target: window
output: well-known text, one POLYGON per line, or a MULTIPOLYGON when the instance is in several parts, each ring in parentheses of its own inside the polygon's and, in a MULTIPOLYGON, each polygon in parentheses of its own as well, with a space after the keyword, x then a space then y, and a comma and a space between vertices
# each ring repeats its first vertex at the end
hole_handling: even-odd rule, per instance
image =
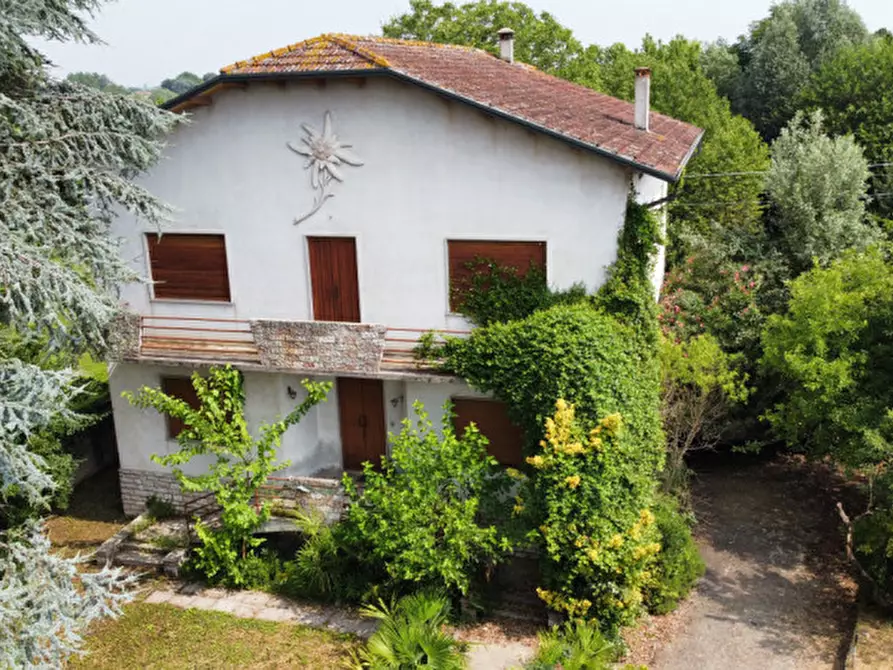
POLYGON ((475 269, 468 266, 480 258, 494 261, 498 266, 515 268, 523 276, 533 266, 546 272, 546 242, 489 241, 449 240, 448 244, 449 266, 450 310, 456 312, 460 310, 464 288, 466 291, 475 269))
MULTIPOLYGON (((162 377, 161 382, 161 390, 166 394, 184 400, 188 405, 194 409, 198 409, 200 405, 198 398, 190 377, 162 377)), ((167 424, 167 433, 169 439, 174 439, 186 428, 186 424, 181 420, 166 416, 167 424)))
POLYGON ((506 405, 498 400, 453 398, 454 426, 457 435, 461 435, 469 424, 474 422, 479 430, 489 441, 487 450, 502 466, 520 467, 523 462, 523 432, 509 418, 506 405))
POLYGON ((146 235, 155 298, 170 299, 185 299, 230 302, 230 292, 224 235, 166 233, 161 236, 151 233, 146 235))

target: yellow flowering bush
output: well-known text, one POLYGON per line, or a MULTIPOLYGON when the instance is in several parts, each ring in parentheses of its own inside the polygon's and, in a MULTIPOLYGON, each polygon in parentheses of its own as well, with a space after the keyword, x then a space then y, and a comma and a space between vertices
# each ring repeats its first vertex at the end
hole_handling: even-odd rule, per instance
POLYGON ((540 452, 527 460, 538 472, 531 482, 534 493, 528 496, 530 505, 537 501, 542 525, 532 534, 545 550, 543 572, 544 586, 538 590, 539 597, 551 608, 572 617, 597 618, 605 629, 614 629, 632 622, 641 610, 644 589, 649 583, 651 566, 661 547, 653 513, 649 509, 653 499, 654 478, 637 474, 636 442, 624 440, 624 422, 620 414, 607 415, 593 429, 585 430, 576 419, 574 406, 559 399, 554 415, 545 421, 545 436, 540 445, 540 452))

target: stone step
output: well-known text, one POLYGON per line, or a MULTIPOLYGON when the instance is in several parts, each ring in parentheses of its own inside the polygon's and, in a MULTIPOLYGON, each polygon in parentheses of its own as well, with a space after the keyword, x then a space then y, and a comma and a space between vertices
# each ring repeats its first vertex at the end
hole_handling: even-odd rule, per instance
POLYGON ((115 556, 113 563, 119 566, 123 566, 138 567, 159 570, 163 569, 163 564, 164 558, 167 552, 162 552, 158 553, 124 549, 119 551, 115 556))

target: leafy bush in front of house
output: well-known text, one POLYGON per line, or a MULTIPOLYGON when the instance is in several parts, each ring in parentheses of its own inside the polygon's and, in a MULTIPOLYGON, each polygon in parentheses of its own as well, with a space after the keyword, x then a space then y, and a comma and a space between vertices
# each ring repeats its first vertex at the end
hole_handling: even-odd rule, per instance
POLYGON ((522 275, 517 268, 501 266, 491 259, 480 258, 469 264, 472 273, 468 280, 452 288, 461 296, 461 312, 479 326, 522 319, 538 311, 557 304, 570 304, 585 300, 587 294, 584 284, 578 283, 565 290, 558 291, 550 288, 544 271, 532 264, 522 275))
POLYGON ((660 550, 651 569, 651 577, 644 591, 645 603, 649 611, 654 614, 665 614, 675 609, 678 604, 691 590, 705 571, 705 565, 691 534, 692 519, 690 515, 680 512, 678 502, 670 496, 660 495, 652 509, 659 538, 660 550))
POLYGON ((560 399, 553 417, 546 420, 546 434, 539 453, 526 459, 536 474, 531 478, 526 505, 539 524, 533 534, 544 550, 543 574, 544 586, 537 592, 548 606, 573 618, 596 618, 607 632, 613 634, 623 625, 631 623, 639 613, 643 589, 648 583, 649 569, 660 547, 651 507, 655 483, 654 472, 642 467, 641 445, 619 414, 609 414, 596 423, 575 417, 575 407, 560 399))
POLYGON ((450 412, 446 410, 440 435, 433 427, 421 403, 415 403, 417 420, 414 425, 406 418, 401 432, 393 438, 390 457, 382 462, 379 470, 371 463, 364 464, 364 485, 360 491, 351 478, 345 475, 343 482, 351 503, 347 511, 343 529, 345 541, 369 563, 384 566, 392 586, 436 587, 449 593, 467 593, 473 578, 486 567, 500 561, 512 547, 508 536, 490 520, 508 486, 508 479, 486 450, 487 439, 472 425, 460 437, 454 433, 450 412))
MULTIPOLYGON (((285 562, 275 587, 277 591, 291 597, 309 598, 318 600, 346 602, 361 602, 375 592, 378 585, 387 581, 387 574, 382 566, 362 560, 358 553, 345 536, 349 535, 346 525, 341 523, 329 525, 320 512, 298 513, 295 520, 297 526, 304 538, 304 543, 296 553, 293 559, 285 562)), ((357 547, 363 552, 365 547, 357 547)))
POLYGON ((379 628, 362 648, 352 656, 356 670, 372 670, 425 668, 431 670, 463 670, 467 665, 463 652, 464 645, 445 632, 444 627, 448 621, 450 610, 449 599, 439 593, 419 592, 404 597, 395 603, 388 604, 379 599, 377 604, 367 605, 360 611, 364 616, 378 620, 379 628))
POLYGON ((747 377, 735 368, 735 357, 724 352, 715 338, 708 334, 701 334, 686 340, 677 340, 662 333, 659 343, 659 354, 661 373, 661 412, 666 439, 667 457, 662 477, 665 491, 671 492, 684 498, 687 494, 689 472, 684 458, 692 451, 714 448, 726 431, 728 414, 733 404, 746 401, 749 391, 745 384, 747 377))
POLYGON ((144 387, 136 394, 123 394, 131 403, 142 408, 151 408, 184 422, 185 429, 176 437, 181 450, 162 456, 153 456, 154 461, 171 469, 183 490, 188 493, 213 492, 221 511, 219 528, 197 520, 195 529, 202 545, 195 550, 192 566, 211 582, 231 586, 247 586, 249 582, 266 581, 265 577, 258 578, 259 573, 274 572, 265 563, 264 558, 254 552, 264 541, 253 534, 270 516, 269 502, 256 507, 253 500, 255 492, 270 476, 289 464, 277 461, 276 454, 282 435, 288 428, 301 420, 315 405, 325 400, 330 384, 303 381, 307 397, 281 421, 260 426, 258 439, 250 436, 244 414, 244 397, 241 373, 228 365, 224 368, 212 367, 206 379, 193 373, 192 382, 201 406, 194 410, 184 401, 155 389, 144 387), (182 468, 194 458, 213 457, 205 474, 188 476, 182 468))
POLYGON ((576 619, 538 634, 538 648, 535 657, 525 665, 525 670, 554 670, 558 668, 565 670, 609 670, 619 653, 618 645, 607 638, 595 623, 576 619))

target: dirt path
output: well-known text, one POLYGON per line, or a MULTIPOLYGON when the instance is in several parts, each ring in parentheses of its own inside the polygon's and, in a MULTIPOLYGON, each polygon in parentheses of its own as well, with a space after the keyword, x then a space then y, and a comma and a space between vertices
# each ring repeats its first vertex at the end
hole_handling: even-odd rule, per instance
POLYGON ((802 470, 780 462, 708 469, 700 473, 693 488, 695 510, 699 519, 697 536, 708 571, 690 600, 679 611, 671 640, 659 648, 651 665, 654 670, 734 670, 746 668, 804 670, 842 668, 855 619, 855 587, 846 570, 832 502, 802 470))

